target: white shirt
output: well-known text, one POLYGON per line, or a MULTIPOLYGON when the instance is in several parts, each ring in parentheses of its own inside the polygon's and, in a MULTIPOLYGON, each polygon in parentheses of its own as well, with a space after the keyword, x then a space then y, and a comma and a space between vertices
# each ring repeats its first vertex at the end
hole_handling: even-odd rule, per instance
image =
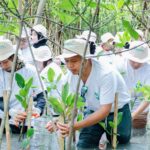
MULTIPOLYGON (((139 93, 136 93, 134 89, 135 88, 136 88, 137 83, 140 82, 142 86, 143 85, 150 85, 150 64, 146 63, 141 67, 138 69, 133 69, 128 60, 122 58, 122 60, 120 60, 116 65, 118 66, 116 66, 119 71, 122 75, 125 81, 128 88, 129 92, 131 95, 131 100, 133 100, 137 97, 143 96, 139 93)), ((136 99, 134 104, 133 111, 140 105, 141 101, 142 100, 136 99)))
MULTIPOLYGON (((130 98, 127 92, 127 88, 123 79, 120 74, 116 71, 114 71, 107 66, 104 66, 99 62, 93 59, 92 60, 92 68, 89 76, 86 82, 85 86, 89 87, 88 88, 88 90, 86 94, 85 93, 86 102, 86 106, 90 109, 95 111, 99 109, 101 105, 114 103, 115 93, 118 93, 118 108, 122 108, 123 106, 129 102, 130 98)), ((66 81, 69 83, 70 87, 70 92, 71 92, 75 93, 79 76, 77 75, 73 75, 70 71, 66 77, 66 81)), ((79 92, 80 94, 81 90, 83 84, 82 80, 80 85, 79 92)), ((111 113, 112 112, 114 111, 114 105, 112 105, 111 113)))
POLYGON ((25 64, 32 64, 33 66, 33 63, 34 65, 33 60, 30 49, 28 46, 27 48, 20 50, 21 52, 22 60, 23 60, 25 64))
MULTIPOLYGON (((30 78, 31 77, 33 77, 33 86, 37 87, 33 89, 29 92, 31 96, 32 93, 33 94, 37 95, 38 94, 42 92, 42 91, 37 74, 35 68, 31 65, 26 65, 26 66, 14 73, 18 73, 22 75, 25 79, 26 80, 30 78)), ((17 99, 16 101, 15 95, 18 94, 19 90, 19 88, 15 80, 15 74, 14 76, 12 88, 12 92, 9 103, 9 115, 11 115, 13 117, 14 114, 10 112, 14 111, 12 110, 19 110, 23 111, 24 110, 21 104, 17 99)), ((0 97, 3 97, 3 91, 6 90, 10 90, 10 85, 11 73, 5 71, 1 69, 0 70, 0 97)), ((9 122, 13 124, 13 120, 11 118, 9 122)))

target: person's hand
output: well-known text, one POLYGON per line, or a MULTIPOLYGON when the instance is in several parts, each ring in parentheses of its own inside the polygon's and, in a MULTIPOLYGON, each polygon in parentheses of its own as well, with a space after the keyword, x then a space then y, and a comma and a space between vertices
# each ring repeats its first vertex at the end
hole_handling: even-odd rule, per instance
POLYGON ((63 124, 58 122, 57 125, 57 126, 62 137, 65 137, 69 135, 69 131, 70 129, 69 124, 63 124))
POLYGON ((41 110, 39 108, 35 107, 33 107, 32 110, 32 117, 36 118, 40 117, 41 110))
POLYGON ((15 115, 13 119, 16 126, 17 126, 25 120, 27 116, 27 113, 25 112, 18 111, 16 115, 15 115))
POLYGON ((58 129, 56 125, 57 120, 53 122, 51 121, 48 122, 45 127, 48 131, 52 133, 53 131, 54 133, 54 129, 57 130, 58 129))

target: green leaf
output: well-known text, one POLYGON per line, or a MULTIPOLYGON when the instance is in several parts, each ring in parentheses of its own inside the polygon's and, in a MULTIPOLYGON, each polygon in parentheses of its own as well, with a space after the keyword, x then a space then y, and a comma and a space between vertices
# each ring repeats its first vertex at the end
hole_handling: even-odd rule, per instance
POLYGON ((109 121, 109 124, 111 128, 114 128, 115 126, 113 122, 111 121, 109 121))
POLYGON ((54 81, 55 73, 53 69, 51 68, 49 68, 48 71, 48 80, 49 82, 53 82, 54 81))
POLYGON ((57 84, 60 80, 62 76, 62 74, 59 74, 59 75, 56 80, 56 82, 57 84))
POLYGON ((24 88, 25 84, 25 81, 22 75, 18 73, 15 74, 15 79, 17 83, 17 84, 20 88, 24 88))
POLYGON ((56 113, 63 114, 64 114, 64 107, 62 103, 56 98, 54 97, 50 97, 48 101, 49 101, 50 104, 56 113))
POLYGON ((65 24, 71 23, 74 19, 75 15, 72 15, 68 13, 62 12, 57 12, 57 14, 61 21, 65 24))
POLYGON ((83 113, 81 113, 77 115, 77 121, 79 121, 83 120, 84 116, 83 117, 83 113))
POLYGON ((31 128, 27 130, 27 137, 30 138, 32 137, 34 133, 34 129, 32 128, 31 128))
POLYGON ((33 82, 33 77, 32 77, 28 79, 25 84, 25 88, 28 92, 31 87, 33 82))
POLYGON ((66 99, 65 104, 68 106, 73 106, 75 96, 76 95, 72 93, 70 94, 69 95, 66 99))
POLYGON ((26 90, 25 89, 21 89, 20 88, 19 93, 22 97, 26 97, 28 94, 26 90))
POLYGON ((125 20, 122 21, 123 23, 124 28, 128 31, 132 38, 133 37, 136 41, 138 39, 139 35, 138 34, 133 28, 130 24, 129 21, 125 20))
POLYGON ((27 109, 28 105, 24 99, 21 103, 23 108, 26 109, 27 109))
POLYGON ((124 4, 129 5, 131 1, 132 0, 124 0, 124 4))
POLYGON ((23 98, 19 95, 16 94, 15 96, 18 101, 21 102, 23 101, 23 98))
POLYGON ((80 101, 77 101, 77 108, 79 109, 85 106, 85 103, 80 101))
POLYGON ((115 46, 121 48, 123 48, 124 44, 122 43, 116 43, 115 46))
POLYGON ((47 92, 50 92, 52 90, 51 87, 47 87, 47 92))
POLYGON ((18 8, 18 0, 9 0, 8 3, 8 7, 12 9, 12 8, 15 9, 15 7, 18 8))
POLYGON ((108 10, 116 10, 115 6, 113 4, 109 3, 101 3, 100 6, 108 10))
POLYGON ((117 126, 121 123, 123 115, 123 112, 118 112, 117 125, 117 126))
POLYGON ((119 0, 117 3, 118 10, 119 9, 121 9, 122 8, 124 4, 124 0, 119 0))
POLYGON ((61 2, 59 6, 59 8, 64 9, 62 10, 72 11, 73 10, 73 6, 74 5, 75 6, 77 2, 76 0, 71 1, 70 3, 70 1, 66 0, 62 0, 59 2, 61 2), (71 2, 72 2, 74 4, 72 5, 71 2))
POLYGON ((103 127, 104 131, 106 128, 105 123, 103 122, 99 122, 99 125, 103 127))
POLYGON ((62 95, 61 93, 62 97, 62 100, 65 104, 66 102, 66 100, 68 96, 69 90, 69 84, 67 83, 63 86, 62 91, 62 95))
POLYGON ((30 139, 26 138, 26 140, 25 138, 21 144, 22 149, 27 149, 30 143, 30 139))

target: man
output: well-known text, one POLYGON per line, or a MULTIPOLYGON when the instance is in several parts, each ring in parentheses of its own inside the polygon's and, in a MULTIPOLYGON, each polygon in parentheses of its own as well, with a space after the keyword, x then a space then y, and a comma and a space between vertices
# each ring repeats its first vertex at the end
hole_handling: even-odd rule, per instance
POLYGON ((116 59, 116 55, 113 54, 115 47, 115 43, 114 41, 115 37, 110 33, 108 32, 106 33, 101 36, 101 40, 102 42, 100 46, 102 50, 101 52, 102 53, 100 54, 105 56, 100 56, 99 59, 99 61, 105 63, 114 65, 113 64, 115 63, 116 59))
MULTIPOLYGON (((85 59, 85 65, 83 69, 83 73, 81 77, 81 81, 80 88, 79 92, 85 101, 86 107, 84 114, 85 118, 79 122, 75 122, 73 129, 77 130, 81 129, 78 144, 78 148, 86 148, 84 149, 93 148, 98 148, 100 138, 105 131, 99 124, 98 122, 102 121, 103 122, 107 122, 106 125, 107 130, 110 132, 111 128, 108 122, 113 120, 114 104, 115 93, 118 93, 118 104, 119 112, 123 112, 123 117, 122 121, 118 127, 118 143, 125 143, 129 142, 130 138, 131 130, 131 116, 128 103, 130 99, 126 91, 125 83, 123 79, 118 72, 112 70, 108 67, 104 66, 100 63, 94 59, 85 59)), ((68 70, 69 68, 69 73, 66 77, 67 81, 70 86, 70 92, 75 93, 79 76, 79 71, 81 66, 81 62, 83 55, 86 43, 86 41, 81 39, 72 39, 65 41, 63 54, 60 56, 65 58, 66 63, 68 70)), ((57 123, 57 126, 63 136, 69 133, 69 125, 65 124, 57 123)), ((88 44, 86 56, 90 56, 90 48, 88 44)), ((50 131, 52 131, 49 123, 46 128, 50 131)), ((111 135, 107 134, 107 137, 111 143, 111 135)))
MULTIPOLYGON (((1 113, 3 113, 3 108, 4 110, 3 101, 3 91, 6 90, 10 90, 11 69, 12 69, 13 62, 15 51, 11 42, 12 41, 6 40, 1 40, 0 43, 0 63, 1 67, 0 72, 0 99, 1 105, 0 107, 1 113)), ((19 60, 19 58, 17 58, 17 60, 15 68, 15 73, 19 73, 20 74, 26 79, 33 77, 33 85, 37 87, 29 92, 31 93, 29 94, 34 94, 34 100, 36 103, 33 112, 36 112, 37 115, 41 115, 43 111, 45 105, 45 101, 37 76, 37 74, 34 67, 29 65, 26 65, 25 67, 24 63, 19 60)), ((19 127, 15 127, 14 125, 18 125, 17 126, 26 119, 27 115, 20 102, 17 100, 16 99, 15 95, 18 94, 19 90, 19 88, 17 84, 14 80, 16 79, 14 78, 13 80, 12 91, 9 104, 9 114, 10 118, 9 122, 11 126, 12 132, 13 130, 16 133, 20 132, 20 128, 19 127)), ((1 116, 2 119, 3 114, 1 116)))
POLYGON ((33 65, 34 64, 33 60, 29 46, 29 44, 28 40, 30 36, 31 33, 30 32, 29 28, 26 28, 27 32, 27 36, 26 33, 26 32, 24 28, 23 27, 22 33, 20 39, 21 37, 19 48, 20 48, 19 53, 20 51, 21 58, 24 62, 25 64, 29 64, 33 65))
POLYGON ((125 59, 121 58, 123 59, 121 60, 116 64, 119 71, 120 71, 124 78, 128 88, 129 93, 130 91, 132 101, 133 103, 132 113, 133 127, 136 128, 145 128, 147 115, 147 108, 149 104, 149 102, 145 101, 146 99, 143 101, 140 100, 141 96, 142 96, 141 93, 138 93, 134 90, 140 81, 141 86, 146 85, 150 85, 150 64, 148 63, 149 59, 149 48, 147 44, 143 44, 143 42, 141 41, 134 41, 130 43, 130 48, 133 49, 128 52, 124 53, 124 55, 125 59))

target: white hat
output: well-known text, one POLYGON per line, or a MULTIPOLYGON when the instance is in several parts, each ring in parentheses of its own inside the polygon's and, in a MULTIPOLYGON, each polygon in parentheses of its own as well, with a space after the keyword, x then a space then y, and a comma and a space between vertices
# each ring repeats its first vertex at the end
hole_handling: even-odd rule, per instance
POLYGON ((101 41, 104 43, 108 42, 111 38, 112 39, 114 40, 114 36, 109 32, 106 33, 101 36, 101 41))
MULTIPOLYGON (((87 31, 83 31, 81 35, 76 35, 76 38, 83 39, 87 40, 90 32, 88 29, 87 31)), ((94 42, 96 42, 97 35, 93 32, 91 32, 90 36, 89 41, 94 42)))
POLYGON ((3 40, 0 40, 0 61, 3 61, 7 59, 12 55, 15 54, 15 50, 14 49, 11 41, 7 39, 3 40))
POLYGON ((149 48, 147 44, 143 44, 143 42, 141 41, 134 41, 130 43, 130 49, 131 49, 133 50, 128 51, 125 55, 126 58, 133 61, 140 63, 144 63, 148 61, 149 59, 149 48), (140 45, 142 46, 137 47, 136 46, 137 46, 140 45), (134 48, 135 47, 137 48, 133 49, 131 48, 134 48), (143 45, 141 45, 142 43, 143 45))
POLYGON ((36 61, 37 61, 41 62, 46 61, 52 58, 52 54, 50 48, 47 46, 41 46, 38 48, 33 48, 33 53, 36 61))
POLYGON ((144 38, 144 34, 142 30, 137 29, 136 31, 141 38, 143 39, 144 38))
MULTIPOLYGON (((62 55, 59 55, 58 58, 69 58, 74 56, 79 55, 83 57, 84 52, 86 44, 87 41, 86 41, 82 39, 68 39, 70 40, 66 40, 64 43, 64 47, 62 55)), ((86 56, 90 56, 90 52, 89 45, 88 43, 86 54, 86 56)))
POLYGON ((33 28, 33 30, 37 31, 35 32, 39 32, 45 37, 47 37, 47 31, 45 27, 41 24, 37 24, 39 25, 35 25, 33 28))

